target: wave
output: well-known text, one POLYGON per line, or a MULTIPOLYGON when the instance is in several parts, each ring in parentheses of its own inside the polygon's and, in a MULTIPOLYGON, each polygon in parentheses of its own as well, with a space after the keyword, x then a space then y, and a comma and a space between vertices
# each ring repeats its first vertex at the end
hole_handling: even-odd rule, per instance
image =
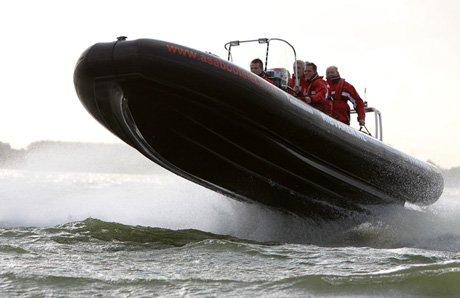
MULTIPOLYGON (((0 252, 9 265, 20 262, 22 266, 6 266, 0 276, 8 284, 10 293, 18 294, 17 289, 29 292, 31 296, 43 296, 42 287, 53 290, 56 295, 66 296, 65 290, 77 296, 92 296, 104 293, 119 294, 120 289, 144 296, 151 296, 160 286, 163 296, 176 296, 181 289, 193 289, 194 293, 221 293, 223 297, 248 296, 258 297, 319 296, 335 297, 358 296, 426 297, 455 296, 460 289, 460 262, 456 253, 410 248, 387 249, 366 247, 334 246, 322 246, 275 242, 261 242, 191 229, 177 230, 116 223, 92 218, 46 228, 0 228, 0 252), (72 272, 68 268, 78 268, 72 272), (32 264, 34 270, 29 269, 32 264)), ((362 244, 370 241, 359 239, 348 243, 362 244)), ((368 233, 370 227, 362 227, 357 233, 368 233)), ((343 238, 363 237, 347 235, 343 238)))
POLYGON ((65 244, 69 244, 81 242, 90 242, 95 240, 105 242, 113 242, 129 244, 141 244, 153 248, 160 249, 176 247, 180 247, 199 242, 216 240, 228 242, 249 243, 257 243, 265 245, 271 245, 274 243, 263 243, 247 240, 225 235, 221 235, 192 229, 174 230, 162 228, 139 226, 133 226, 112 222, 107 222, 97 219, 89 218, 83 221, 67 223, 50 228, 43 228, 41 231, 49 235, 50 239, 58 243, 65 244))
POLYGON ((308 275, 280 280, 265 285, 268 289, 272 289, 275 298, 277 289, 281 287, 284 290, 279 293, 286 297, 288 293, 294 296, 304 294, 307 290, 311 296, 332 297, 456 297, 460 288, 458 281, 460 277, 460 272, 451 270, 448 266, 445 270, 438 270, 424 271, 420 268, 414 268, 402 273, 397 272, 392 274, 371 274, 340 276, 341 275, 308 275))

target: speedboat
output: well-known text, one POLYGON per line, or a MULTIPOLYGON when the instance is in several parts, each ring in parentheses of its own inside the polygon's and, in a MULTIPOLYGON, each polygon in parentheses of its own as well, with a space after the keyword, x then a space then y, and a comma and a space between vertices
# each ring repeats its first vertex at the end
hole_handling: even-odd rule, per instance
MULTIPOLYGON (((443 178, 438 168, 385 144, 381 139, 381 120, 379 110, 369 107, 365 110, 376 115, 376 133, 371 135, 342 123, 286 92, 286 66, 267 69, 276 85, 267 82, 243 67, 231 62, 231 49, 241 45, 244 41, 234 41, 227 44, 228 58, 224 59, 212 54, 169 42, 151 39, 130 40, 120 36, 116 41, 96 43, 85 50, 78 59, 74 72, 74 83, 77 95, 85 108, 100 124, 155 163, 186 179, 229 197, 249 203, 256 203, 279 211, 319 220, 332 220, 356 213, 368 212, 376 205, 393 205, 402 206, 406 203, 424 206, 435 203, 443 192, 443 178)), ((284 40, 263 38, 254 41, 267 47, 267 58, 270 43, 284 40)))

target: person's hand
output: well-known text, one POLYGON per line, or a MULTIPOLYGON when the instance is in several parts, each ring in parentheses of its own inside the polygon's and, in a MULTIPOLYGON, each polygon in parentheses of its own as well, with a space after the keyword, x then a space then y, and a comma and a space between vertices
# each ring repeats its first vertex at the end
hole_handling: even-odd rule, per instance
POLYGON ((305 101, 309 104, 311 104, 312 101, 310 97, 306 97, 305 101))
POLYGON ((365 126, 365 120, 363 119, 359 119, 358 121, 360 126, 365 126))
POLYGON ((298 94, 300 90, 299 86, 294 86, 294 93, 297 94, 298 94))

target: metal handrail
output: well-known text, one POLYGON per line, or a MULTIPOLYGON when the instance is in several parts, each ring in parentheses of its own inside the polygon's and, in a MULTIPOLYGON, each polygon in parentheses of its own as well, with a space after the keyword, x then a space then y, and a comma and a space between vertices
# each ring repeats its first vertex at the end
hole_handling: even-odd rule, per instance
MULTIPOLYGON (((228 52, 228 61, 232 62, 231 59, 232 58, 231 54, 231 50, 232 46, 238 46, 242 43, 254 42, 258 42, 260 44, 267 44, 266 52, 265 71, 267 71, 268 60, 269 44, 272 40, 282 41, 291 47, 294 53, 294 59, 295 63, 297 62, 297 58, 295 49, 290 43, 285 40, 278 38, 261 38, 257 39, 240 41, 239 40, 227 42, 224 46, 224 47, 228 52), (228 50, 227 48, 228 45, 228 50)), ((295 67, 294 70, 296 79, 295 86, 300 87, 300 82, 297 71, 297 67, 295 67)))
MULTIPOLYGON (((378 140, 383 141, 383 132, 382 134, 383 129, 382 124, 382 119, 381 112, 375 108, 371 107, 366 107, 365 110, 365 114, 373 112, 375 116, 374 115, 375 125, 375 138, 380 139, 378 140)), ((351 114, 356 114, 357 112, 355 109, 351 110, 351 114)))

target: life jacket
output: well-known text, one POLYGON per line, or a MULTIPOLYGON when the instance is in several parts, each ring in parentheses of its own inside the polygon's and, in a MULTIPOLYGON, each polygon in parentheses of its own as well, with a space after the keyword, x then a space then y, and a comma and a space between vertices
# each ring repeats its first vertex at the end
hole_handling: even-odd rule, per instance
POLYGON ((309 84, 309 85, 307 89, 306 96, 311 95, 311 89, 314 81, 318 79, 319 77, 317 73, 314 78, 312 80, 308 80, 309 84))
POLYGON ((349 100, 347 99, 342 97, 342 91, 344 86, 345 80, 346 79, 340 78, 340 79, 337 84, 337 89, 336 87, 335 94, 330 96, 333 97, 333 100, 341 100, 346 102, 349 100))
MULTIPOLYGON (((331 115, 332 111, 332 108, 328 108, 321 103, 311 103, 311 107, 312 106, 325 113, 329 115, 331 115)), ((318 79, 323 79, 323 77, 316 74, 314 78, 311 80, 305 80, 309 82, 308 88, 307 88, 305 96, 309 96, 314 94, 311 94, 311 90, 314 82, 315 81, 318 79)), ((330 100, 329 96, 326 93, 326 100, 330 100)))
POLYGON ((299 96, 301 92, 301 88, 305 81, 305 78, 303 77, 299 79, 299 92, 298 90, 297 94, 294 94, 293 90, 295 86, 295 83, 296 79, 295 75, 292 75, 288 82, 288 85, 291 89, 288 89, 288 93, 292 95, 299 96))

